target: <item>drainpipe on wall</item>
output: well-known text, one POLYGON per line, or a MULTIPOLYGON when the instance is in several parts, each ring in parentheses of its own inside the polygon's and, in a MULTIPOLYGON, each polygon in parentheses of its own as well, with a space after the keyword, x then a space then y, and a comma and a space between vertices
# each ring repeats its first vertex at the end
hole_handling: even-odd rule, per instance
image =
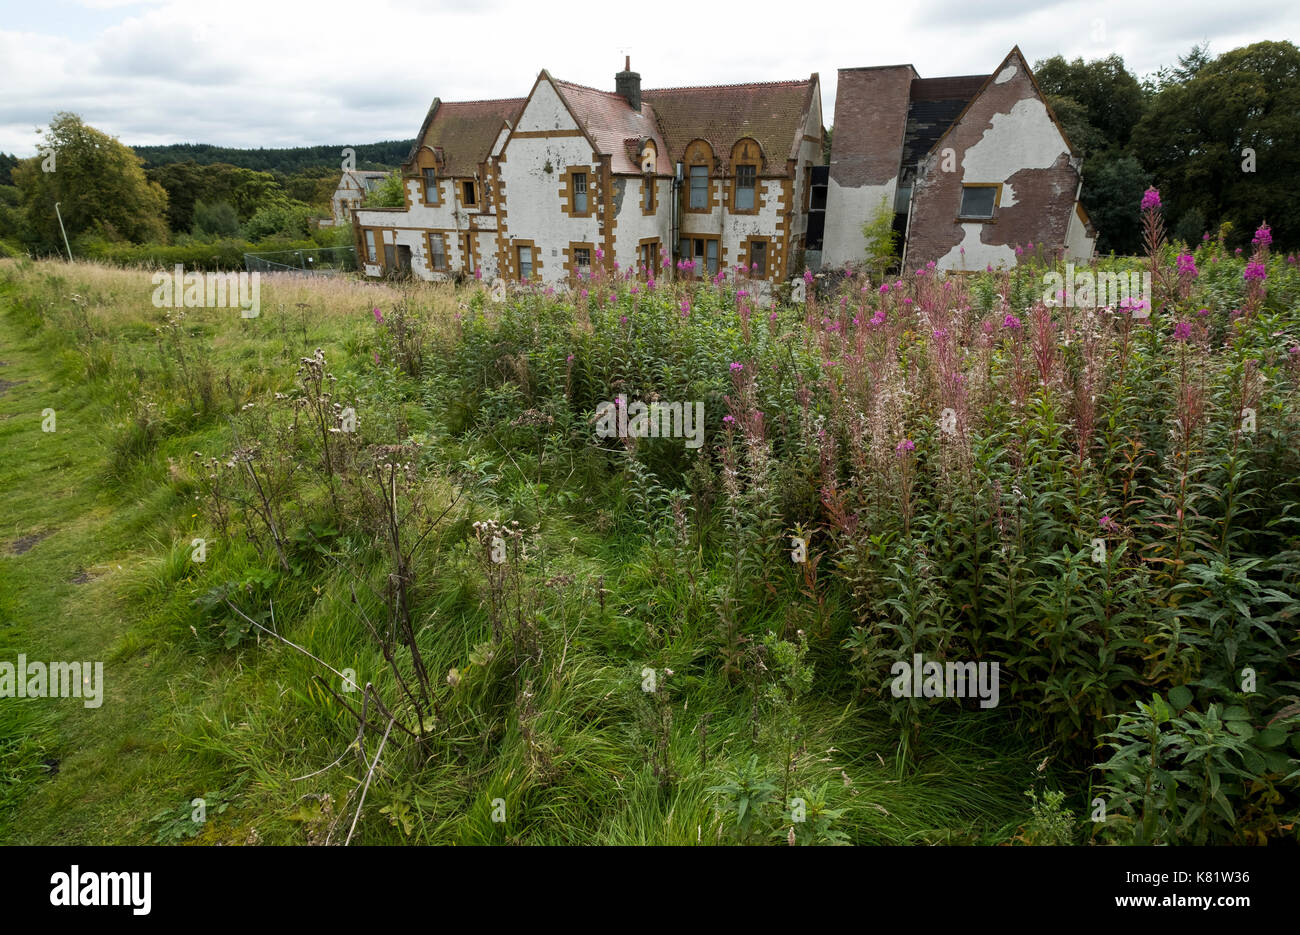
POLYGON ((683 177, 683 162, 677 161, 675 168, 675 174, 671 180, 670 219, 670 236, 672 244, 672 255, 679 261, 683 260, 680 250, 681 232, 681 207, 680 202, 683 177))
MULTIPOLYGON (((913 177, 909 195, 906 225, 903 248, 900 258, 900 276, 907 267, 907 259, 910 248, 910 244, 915 197, 921 180, 921 172, 918 164, 917 174, 913 177)), ((899 178, 903 175, 900 171, 899 178)))

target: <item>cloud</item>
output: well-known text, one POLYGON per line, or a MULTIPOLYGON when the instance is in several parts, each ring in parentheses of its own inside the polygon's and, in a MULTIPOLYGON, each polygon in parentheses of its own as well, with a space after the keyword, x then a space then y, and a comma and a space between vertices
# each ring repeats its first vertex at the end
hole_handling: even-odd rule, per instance
POLYGON ((279 2, 236 0, 202 4, 172 0, 78 0, 69 16, 69 0, 47 0, 0 25, 0 151, 34 154, 34 125, 65 109, 128 143, 206 142, 225 145, 274 147, 400 139, 414 135, 434 95, 449 100, 524 96, 543 67, 566 79, 610 90, 627 53, 648 87, 792 79, 821 74, 825 120, 833 120, 837 68, 912 62, 923 76, 988 73, 1017 43, 1030 61, 1056 54, 1091 59, 1118 52, 1135 72, 1150 72, 1207 38, 1216 54, 1264 38, 1295 37, 1300 31, 1300 12, 1282 0, 1259 0, 1248 19, 1232 7, 1208 0, 1186 0, 1173 15, 1163 3, 1058 0, 1030 8, 1002 0, 986 4, 933 0, 883 9, 840 0, 811 7, 792 6, 785 0, 731 0, 670 11, 633 4, 602 6, 597 16, 518 0, 492 0, 487 6, 457 1, 279 2))

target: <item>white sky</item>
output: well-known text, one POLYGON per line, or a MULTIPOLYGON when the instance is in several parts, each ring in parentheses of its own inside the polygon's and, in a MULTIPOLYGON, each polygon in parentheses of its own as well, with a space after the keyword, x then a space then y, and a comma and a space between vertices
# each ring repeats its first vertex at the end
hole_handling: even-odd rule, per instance
POLYGON ((610 90, 626 53, 647 87, 794 79, 820 72, 825 123, 832 124, 837 68, 912 62, 923 77, 990 72, 1016 43, 1030 62, 1056 54, 1091 59, 1118 52, 1139 77, 1175 60, 1195 43, 1209 40, 1211 55, 1264 39, 1298 41, 1300 5, 1293 0, 1253 0, 1249 5, 1212 0, 1041 2, 1032 7, 1009 0, 922 0, 906 3, 697 0, 683 4, 598 3, 579 21, 572 5, 504 0, 369 0, 347 3, 276 0, 0 0, 0 151, 34 155, 37 133, 58 110, 69 110, 129 145, 192 142, 265 148, 321 144, 351 145, 414 136, 433 96, 454 100, 524 96, 542 67, 561 78, 610 90))

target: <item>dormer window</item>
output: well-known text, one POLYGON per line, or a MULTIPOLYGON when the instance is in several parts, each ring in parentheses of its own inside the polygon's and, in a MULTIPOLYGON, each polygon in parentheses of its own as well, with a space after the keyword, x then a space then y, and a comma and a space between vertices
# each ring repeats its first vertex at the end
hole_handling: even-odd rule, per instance
POLYGON ((753 165, 741 165, 736 167, 736 182, 735 211, 753 211, 755 206, 755 196, 757 167, 753 165))
POLYGON ((641 172, 647 174, 653 174, 656 170, 656 158, 657 154, 655 144, 651 141, 646 141, 641 152, 640 158, 641 172))
POLYGON ((435 206, 439 204, 439 200, 437 176, 437 168, 427 167, 422 170, 422 185, 423 191, 422 196, 424 204, 431 206, 435 206))

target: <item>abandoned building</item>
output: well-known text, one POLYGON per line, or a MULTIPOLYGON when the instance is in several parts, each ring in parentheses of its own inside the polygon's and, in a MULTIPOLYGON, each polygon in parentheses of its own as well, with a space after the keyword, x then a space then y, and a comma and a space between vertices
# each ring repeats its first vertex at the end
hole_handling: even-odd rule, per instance
POLYGON ((861 266, 869 249, 863 226, 884 211, 899 235, 903 268, 981 269, 1018 263, 1017 246, 1041 245, 1079 263, 1090 259, 1097 236, 1079 202, 1081 158, 1060 128, 1018 47, 989 75, 924 79, 909 65, 840 69, 830 166, 824 166, 820 79, 646 90, 628 61, 609 92, 555 79, 543 69, 526 98, 463 102, 433 102, 403 168, 406 203, 402 208, 357 208, 353 223, 361 266, 370 277, 407 271, 425 280, 461 275, 552 283, 571 281, 596 264, 655 276, 664 264, 689 263, 688 273, 703 277, 743 265, 755 279, 781 281, 819 266, 861 266))
POLYGON ((1058 123, 1017 46, 990 75, 922 79, 910 64, 839 70, 826 202, 823 264, 832 265, 860 264, 869 247, 862 227, 882 210, 893 214, 893 228, 900 236, 903 269, 919 268, 932 261, 944 271, 1017 265, 1016 247, 1042 244, 1049 251, 1063 250, 1066 260, 1087 261, 1092 255, 1097 235, 1079 201, 1082 160, 1058 123))
POLYGON ((812 166, 822 164, 823 127, 818 76, 793 81, 645 90, 629 62, 615 77, 615 91, 604 91, 555 79, 543 69, 526 98, 456 103, 434 99, 403 169, 407 204, 401 208, 357 210, 354 218, 361 267, 372 277, 406 269, 424 280, 457 274, 552 283, 563 282, 598 263, 655 274, 664 264, 694 263, 694 274, 704 277, 743 263, 754 279, 782 280, 803 270, 812 166))
POLYGON ((320 227, 351 224, 351 212, 362 204, 367 194, 375 190, 388 173, 380 171, 344 169, 335 191, 331 197, 331 218, 320 220, 320 227))

